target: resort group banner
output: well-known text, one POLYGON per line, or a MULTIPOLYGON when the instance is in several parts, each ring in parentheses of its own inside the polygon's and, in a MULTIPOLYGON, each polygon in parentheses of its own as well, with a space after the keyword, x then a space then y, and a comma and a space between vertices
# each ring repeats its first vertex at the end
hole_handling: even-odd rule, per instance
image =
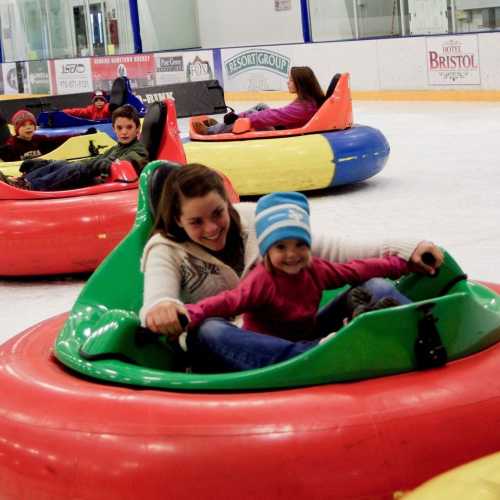
POLYGON ((155 59, 155 63, 156 85, 210 80, 214 78, 214 64, 212 50, 208 51, 169 52, 158 53, 154 55, 155 59))
POLYGON ((94 89, 98 89, 110 91, 113 81, 118 77, 125 76, 129 78, 132 88, 138 88, 151 86, 155 84, 155 59, 153 54, 134 54, 130 55, 91 58, 91 64, 93 83, 94 89))
POLYGON ((292 64, 293 47, 279 46, 281 47, 262 47, 242 49, 227 49, 221 50, 222 66, 225 91, 248 91, 287 90, 288 74, 292 64))

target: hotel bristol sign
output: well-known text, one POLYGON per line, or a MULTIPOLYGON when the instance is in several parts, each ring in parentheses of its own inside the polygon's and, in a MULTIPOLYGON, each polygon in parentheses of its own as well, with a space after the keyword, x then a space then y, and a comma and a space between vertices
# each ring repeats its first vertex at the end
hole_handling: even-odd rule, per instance
POLYGON ((480 85, 480 72, 478 46, 476 36, 444 37, 427 37, 427 66, 429 85, 480 85))

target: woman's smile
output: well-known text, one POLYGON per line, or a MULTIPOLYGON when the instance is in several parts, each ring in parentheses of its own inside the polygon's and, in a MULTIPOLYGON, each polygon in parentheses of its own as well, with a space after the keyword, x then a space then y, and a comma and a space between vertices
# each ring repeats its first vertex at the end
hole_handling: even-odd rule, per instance
POLYGON ((230 221, 227 202, 215 191, 211 191, 204 196, 193 198, 187 198, 183 197, 181 200, 181 214, 177 222, 180 227, 182 227, 188 236, 192 241, 213 251, 220 251, 224 249, 230 225, 230 221))

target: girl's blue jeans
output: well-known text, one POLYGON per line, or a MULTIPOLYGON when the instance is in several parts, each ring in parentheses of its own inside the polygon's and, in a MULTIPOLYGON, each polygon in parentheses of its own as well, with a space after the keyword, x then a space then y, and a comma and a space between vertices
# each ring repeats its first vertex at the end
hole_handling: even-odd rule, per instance
MULTIPOLYGON (((248 370, 266 366, 286 360, 301 354, 317 345, 321 338, 341 327, 344 319, 349 314, 344 310, 346 292, 334 299, 319 311, 316 318, 317 324, 317 339, 310 341, 299 341, 295 342, 278 337, 254 332, 240 328, 222 318, 210 318, 204 321, 196 332, 191 332, 187 337, 188 352, 191 358, 193 372, 211 373, 248 370)), ((372 294, 373 303, 384 297, 391 297, 395 299, 401 304, 407 304, 411 302, 408 298, 399 292, 390 282, 380 278, 374 278, 364 283, 362 287, 372 294)))

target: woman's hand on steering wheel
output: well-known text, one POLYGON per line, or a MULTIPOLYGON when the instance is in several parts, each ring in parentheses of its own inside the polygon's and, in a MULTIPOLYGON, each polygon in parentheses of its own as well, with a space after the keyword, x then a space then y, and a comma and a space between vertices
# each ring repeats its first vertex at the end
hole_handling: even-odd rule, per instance
POLYGON ((163 301, 152 307, 148 312, 145 319, 147 328, 156 333, 165 335, 172 340, 176 340, 185 329, 181 324, 180 317, 182 315, 186 316, 189 321, 189 316, 187 311, 183 305, 170 301, 163 301))

